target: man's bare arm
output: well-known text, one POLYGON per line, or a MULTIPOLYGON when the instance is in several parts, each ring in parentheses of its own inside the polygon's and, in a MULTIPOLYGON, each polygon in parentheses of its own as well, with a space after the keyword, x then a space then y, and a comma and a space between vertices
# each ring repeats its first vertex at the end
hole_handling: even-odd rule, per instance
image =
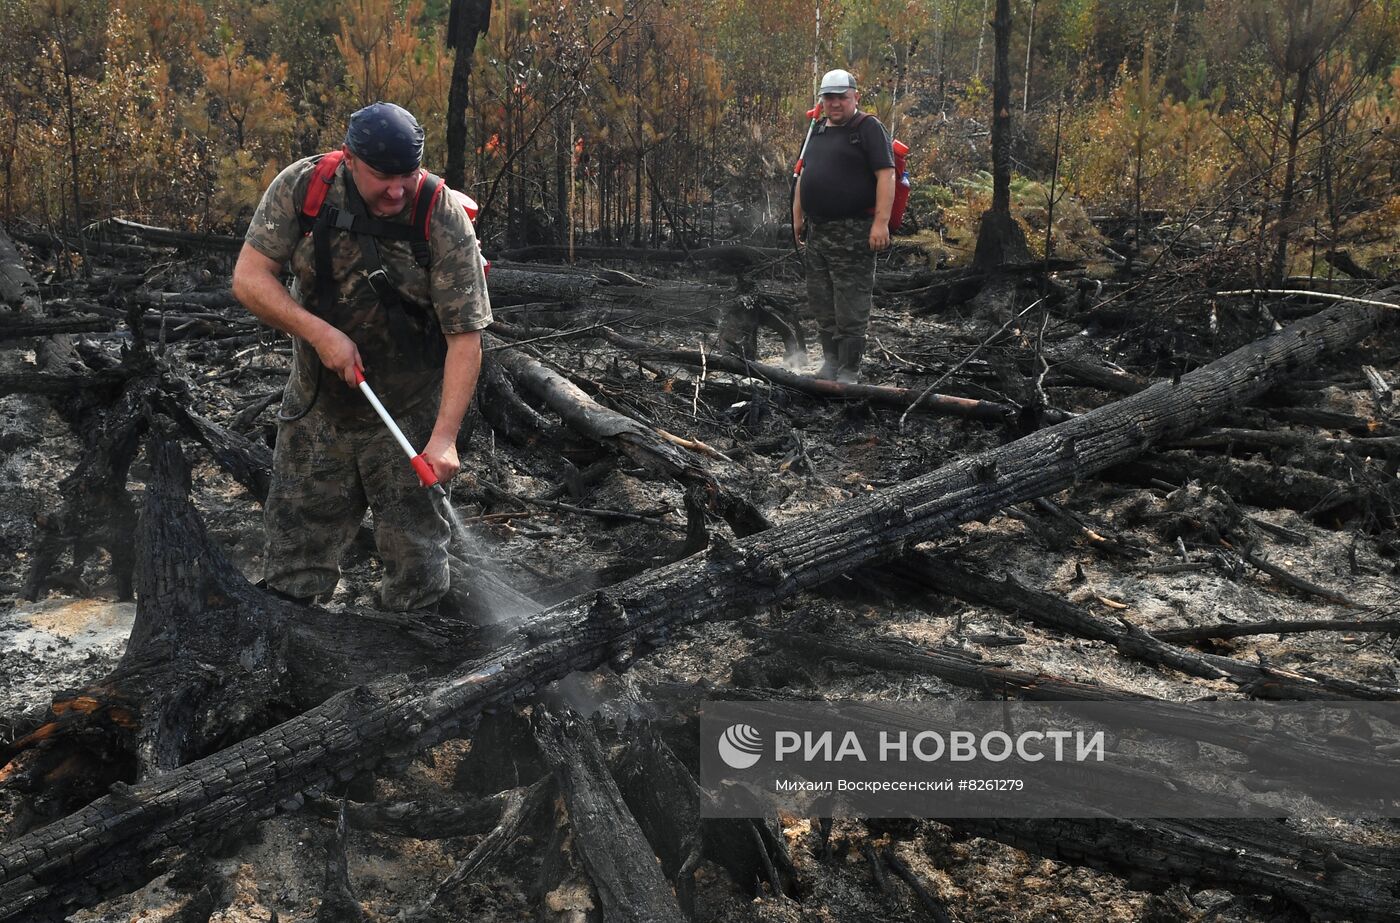
POLYGON ((354 369, 362 363, 352 339, 326 321, 309 312, 294 300, 281 281, 282 264, 272 259, 245 242, 234 268, 232 280, 232 293, 251 313, 270 326, 304 340, 315 349, 322 363, 351 387, 355 386, 354 369))
POLYGON ((895 188, 895 172, 893 168, 885 168, 875 172, 877 182, 875 212, 869 237, 869 245, 872 250, 878 251, 888 248, 890 241, 889 224, 893 203, 895 188))
POLYGON ((447 346, 441 397, 437 416, 432 435, 423 454, 440 480, 450 480, 461 468, 456 446, 457 435, 474 392, 482 363, 481 332, 475 331, 466 333, 446 334, 447 346))

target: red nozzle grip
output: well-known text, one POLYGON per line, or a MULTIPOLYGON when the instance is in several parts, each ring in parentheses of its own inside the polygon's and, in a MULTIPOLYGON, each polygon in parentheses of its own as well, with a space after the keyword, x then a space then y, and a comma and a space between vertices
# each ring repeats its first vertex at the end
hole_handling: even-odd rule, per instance
POLYGON ((355 382, 357 386, 366 380, 361 369, 357 364, 354 369, 355 382))
POLYGON ((809 119, 817 119, 821 109, 820 104, 808 110, 806 114, 809 119))
POLYGON ((438 483, 438 479, 431 466, 423 455, 419 454, 411 459, 411 463, 420 480, 421 485, 425 487, 432 487, 438 483))

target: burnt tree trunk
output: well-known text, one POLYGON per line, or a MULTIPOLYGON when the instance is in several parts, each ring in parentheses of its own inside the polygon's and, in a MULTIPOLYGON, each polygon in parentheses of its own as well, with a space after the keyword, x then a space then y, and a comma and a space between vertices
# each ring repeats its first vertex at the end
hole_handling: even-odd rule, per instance
MULTIPOLYGON (((339 694, 322 705, 228 749, 97 801, 70 816, 0 847, 0 920, 51 919, 159 872, 172 849, 186 849, 226 827, 231 812, 252 820, 300 803, 301 794, 376 764, 387 755, 416 752, 462 732, 484 711, 527 698, 556 678, 628 656, 637 646, 660 645, 675 626, 768 605, 870 563, 893 559, 913 543, 930 539, 960 524, 1060 489, 1207 422, 1210 418, 1267 390, 1325 352, 1353 343, 1376 327, 1380 311, 1363 305, 1346 304, 1331 308, 1168 383, 874 494, 858 497, 732 544, 715 544, 708 551, 558 605, 508 626, 491 655, 464 663, 446 676, 413 682, 399 675, 339 694)), ((1347 891, 1329 895, 1357 918, 1377 918, 1393 899, 1347 891)))
POLYGON ((559 715, 541 708, 535 718, 536 740, 553 769, 565 802, 573 832, 574 847, 597 894, 605 923, 680 923, 685 919, 648 842, 611 775, 595 732, 586 720, 570 714, 559 715))
POLYGON ((1011 131, 1009 53, 1011 25, 1010 0, 997 0, 993 26, 995 41, 995 65, 993 87, 993 116, 991 132, 993 187, 992 205, 981 217, 973 264, 974 271, 991 274, 1009 264, 1030 262, 1030 255, 1024 233, 1011 215, 1010 203, 1011 153, 1011 131))
POLYGON ((467 128, 468 99, 474 52, 478 39, 489 27, 491 8, 490 0, 451 0, 446 44, 454 51, 453 67, 449 89, 446 135, 447 157, 443 178, 451 188, 464 189, 466 182, 467 128))

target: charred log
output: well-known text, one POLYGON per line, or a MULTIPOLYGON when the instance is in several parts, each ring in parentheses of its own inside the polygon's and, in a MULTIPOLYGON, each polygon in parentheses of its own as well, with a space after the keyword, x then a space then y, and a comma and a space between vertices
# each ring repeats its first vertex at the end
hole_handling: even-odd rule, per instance
POLYGON ((1367 504, 1369 493, 1364 487, 1300 469, 1275 466, 1267 463, 1225 458, 1204 458, 1189 452, 1163 452, 1143 455, 1127 464, 1106 471, 1106 478, 1142 485, 1165 483, 1179 485, 1192 479, 1217 485, 1233 496, 1251 505, 1267 508, 1289 508, 1309 515, 1321 522, 1329 523, 1367 504))
POLYGON ((359 923, 367 917, 353 894, 350 884, 347 853, 348 831, 347 813, 343 801, 338 812, 334 838, 328 848, 322 898, 316 917, 316 923, 359 923))
POLYGON ((123 391, 95 434, 91 446, 77 467, 59 485, 65 502, 56 517, 45 526, 32 553, 30 566, 21 595, 28 600, 35 600, 44 590, 51 571, 67 548, 71 553, 72 567, 77 571, 100 548, 109 554, 111 572, 117 583, 119 598, 130 599, 132 590, 132 573, 135 566, 134 549, 129 537, 135 532, 136 515, 126 488, 127 474, 147 426, 147 407, 160 383, 157 375, 149 371, 142 373, 123 370, 123 391))
POLYGON ((1173 669, 1205 679, 1229 678, 1254 697, 1274 699, 1341 699, 1392 700, 1400 697, 1400 689, 1381 689, 1333 677, 1301 673, 1215 655, 1198 654, 1180 648, 1163 635, 1150 633, 1129 623, 1099 618, 1057 595, 1025 586, 1008 576, 1000 580, 968 570, 953 562, 917 552, 889 568, 901 577, 918 581, 973 604, 993 606, 1046 629, 1111 644, 1122 654, 1142 662, 1173 669))
POLYGON ((1016 408, 988 401, 938 394, 921 395, 916 390, 891 386, 860 384, 845 384, 816 378, 773 366, 721 354, 702 355, 698 350, 669 349, 622 336, 606 329, 603 334, 609 342, 652 359, 698 367, 702 366, 739 375, 758 377, 778 385, 813 396, 869 401, 873 404, 907 410, 918 399, 918 409, 932 413, 939 413, 1003 424, 1016 416, 1016 408))
POLYGON ((738 884, 752 891, 756 881, 770 881, 770 870, 775 871, 778 885, 773 893, 796 894, 797 875, 780 831, 772 819, 722 819, 700 817, 701 791, 692 774, 653 728, 632 726, 629 741, 614 769, 626 802, 656 854, 666 877, 673 883, 680 906, 689 914, 693 909, 695 872, 704 858, 722 866, 738 884))
POLYGON ((1163 888, 1185 881, 1196 887, 1216 886, 1275 896, 1322 919, 1392 920, 1400 892, 1400 855, 1393 849, 1366 849, 1310 836, 1273 821, 1224 820, 974 819, 943 819, 944 823, 963 834, 990 837, 1037 855, 1085 865, 1125 876, 1134 888, 1163 888))
POLYGON ((1223 640, 1265 634, 1276 634, 1280 635, 1323 631, 1338 632, 1373 632, 1393 635, 1400 634, 1400 619, 1329 619, 1295 620, 1270 619, 1256 622, 1224 623, 1186 628, 1161 630, 1154 633, 1159 639, 1179 644, 1191 644, 1215 640, 1223 640))
POLYGON ((685 919, 647 841, 611 775, 592 726, 573 715, 558 716, 542 708, 536 710, 535 723, 538 743, 553 768, 569 813, 575 848, 599 897, 604 921, 636 921, 640 923, 679 922, 685 919))
POLYGON ((746 535, 767 528, 769 522, 754 505, 710 470, 711 466, 696 455, 682 450, 654 430, 625 415, 603 407, 562 376, 518 350, 504 350, 499 353, 499 362, 521 386, 527 388, 559 414, 570 428, 617 451, 647 469, 688 484, 695 484, 707 492, 712 510, 726 519, 737 534, 746 535))
POLYGON ((528 788, 513 790, 499 794, 503 804, 496 825, 446 879, 441 882, 421 905, 401 913, 400 923, 413 923, 434 918, 432 911, 441 898, 479 874, 501 858, 509 846, 525 832, 537 826, 550 801, 550 796, 555 787, 552 779, 547 777, 539 780, 528 788))

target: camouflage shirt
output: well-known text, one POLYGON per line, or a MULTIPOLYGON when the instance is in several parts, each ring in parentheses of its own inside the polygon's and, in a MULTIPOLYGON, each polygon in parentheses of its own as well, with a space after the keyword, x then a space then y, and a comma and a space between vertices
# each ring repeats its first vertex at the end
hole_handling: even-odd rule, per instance
MULTIPOLYGON (((412 329, 429 337, 432 328, 425 312, 431 310, 443 333, 462 333, 483 329, 492 319, 475 232, 462 207, 444 190, 430 219, 430 265, 425 268, 416 261, 409 242, 376 238, 384 270, 398 291, 412 329)), ((386 308, 369 283, 357 237, 332 230, 331 255, 337 296, 333 317, 323 318, 351 337, 360 352, 367 380, 392 414, 404 413, 426 400, 437 400, 442 376, 441 362, 425 364, 422 355, 407 355, 391 334, 386 308)), ((301 159, 282 171, 266 190, 246 234, 246 241, 266 257, 290 266, 293 277, 292 295, 306 310, 322 315, 317 296, 313 237, 302 233, 298 218, 317 158, 301 159)), ((342 419, 369 419, 374 415, 364 398, 322 368, 314 349, 299 339, 295 341, 293 370, 283 400, 287 414, 299 413, 315 397, 318 407, 342 419)), ((348 173, 342 163, 323 205, 345 209, 348 173)), ((400 214, 384 220, 407 225, 413 220, 411 200, 400 214)))

